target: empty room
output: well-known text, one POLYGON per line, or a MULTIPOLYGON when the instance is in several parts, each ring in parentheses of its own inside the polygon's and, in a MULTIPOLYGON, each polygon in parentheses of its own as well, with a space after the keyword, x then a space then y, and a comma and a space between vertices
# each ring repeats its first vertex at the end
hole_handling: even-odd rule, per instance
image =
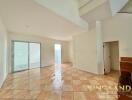
POLYGON ((132 30, 132 0, 0 0, 0 100, 132 100, 132 30))

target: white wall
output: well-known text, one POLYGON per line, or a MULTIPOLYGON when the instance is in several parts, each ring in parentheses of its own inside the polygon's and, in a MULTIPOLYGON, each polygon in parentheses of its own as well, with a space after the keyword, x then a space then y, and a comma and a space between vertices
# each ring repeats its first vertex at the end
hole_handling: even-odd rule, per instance
POLYGON ((122 14, 120 13, 115 16, 111 18, 110 19, 103 22, 103 40, 104 42, 115 41, 119 41, 119 56, 122 57, 126 57, 124 56, 131 57, 132 57, 132 14, 122 14))
POLYGON ((74 41, 72 39, 70 42, 69 40, 69 45, 70 55, 69 53, 70 57, 70 61, 74 64, 74 46, 73 48, 74 44, 73 46, 74 41))
MULTIPOLYGON (((104 42, 119 41, 119 57, 132 57, 132 14, 122 14, 120 13, 116 15, 106 20, 105 20, 100 23, 96 23, 96 29, 93 30, 86 33, 82 33, 79 35, 73 37, 73 43, 74 61, 74 66, 80 69, 90 72, 99 74, 103 74, 104 70, 103 59, 103 47, 102 43, 104 42)), ((115 69, 117 70, 120 69, 116 67, 115 69)))
POLYGON ((1 87, 7 75, 7 33, 3 23, 0 17, 0 87, 1 87))
MULTIPOLYGON (((61 44, 62 46, 62 62, 70 62, 69 53, 69 47, 68 49, 69 42, 67 41, 60 41, 47 38, 41 37, 30 35, 22 35, 14 33, 10 33, 9 36, 9 48, 11 52, 11 42, 13 40, 27 41, 36 42, 40 42, 41 44, 41 61, 42 67, 47 66, 53 65, 54 63, 54 44, 57 43, 61 44)), ((11 53, 10 51, 9 54, 9 66, 10 64, 9 69, 11 73, 11 67, 12 69, 11 62, 11 53)))
POLYGON ((71 50, 70 52, 71 48, 70 45, 70 41, 65 41, 67 42, 62 41, 62 55, 63 63, 72 63, 71 54, 71 50))
POLYGON ((96 31, 97 30, 93 29, 91 31, 84 33, 81 34, 73 37, 73 44, 74 60, 74 66, 79 69, 87 71, 93 73, 97 74, 98 73, 97 62, 96 46, 96 31))
POLYGON ((96 21, 96 26, 95 28, 90 30, 91 31, 84 33, 80 33, 82 34, 73 37, 73 46, 74 58, 73 63, 74 61, 74 66, 82 70, 84 70, 92 73, 99 74, 104 74, 104 69, 103 52, 103 38, 102 25, 101 21, 96 21))

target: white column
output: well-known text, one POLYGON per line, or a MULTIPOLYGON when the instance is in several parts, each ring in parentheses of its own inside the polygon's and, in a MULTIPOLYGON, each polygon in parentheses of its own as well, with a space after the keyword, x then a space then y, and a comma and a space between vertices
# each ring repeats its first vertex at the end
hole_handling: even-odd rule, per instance
POLYGON ((103 38, 102 25, 101 21, 96 21, 96 34, 97 48, 97 64, 98 70, 98 74, 104 74, 104 67, 103 54, 103 38))

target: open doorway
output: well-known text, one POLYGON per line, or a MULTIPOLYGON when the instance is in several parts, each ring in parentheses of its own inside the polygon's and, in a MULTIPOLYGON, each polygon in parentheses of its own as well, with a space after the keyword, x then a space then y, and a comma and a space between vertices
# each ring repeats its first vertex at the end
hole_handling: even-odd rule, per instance
POLYGON ((117 70, 115 71, 119 70, 119 42, 118 41, 115 41, 111 42, 104 42, 103 48, 104 58, 104 73, 107 74, 114 70, 117 70))
POLYGON ((54 45, 55 57, 55 65, 60 65, 61 63, 61 44, 56 44, 54 45))

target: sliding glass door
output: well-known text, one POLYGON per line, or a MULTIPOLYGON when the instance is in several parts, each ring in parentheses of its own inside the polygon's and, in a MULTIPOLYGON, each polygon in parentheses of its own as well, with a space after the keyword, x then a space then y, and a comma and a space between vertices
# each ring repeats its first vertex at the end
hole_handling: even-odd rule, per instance
POLYGON ((40 53, 41 49, 40 51, 40 43, 36 43, 24 42, 14 41, 13 44, 13 72, 21 71, 29 69, 36 68, 40 67, 41 60, 40 53))
POLYGON ((20 42, 14 42, 14 53, 13 51, 14 57, 14 71, 19 71, 28 69, 28 43, 20 42))
POLYGON ((30 63, 30 69, 34 68, 38 68, 36 67, 40 66, 40 44, 38 43, 30 43, 29 46, 30 51, 29 49, 29 51, 30 55, 29 53, 30 56, 29 57, 30 61, 29 65, 30 63))

